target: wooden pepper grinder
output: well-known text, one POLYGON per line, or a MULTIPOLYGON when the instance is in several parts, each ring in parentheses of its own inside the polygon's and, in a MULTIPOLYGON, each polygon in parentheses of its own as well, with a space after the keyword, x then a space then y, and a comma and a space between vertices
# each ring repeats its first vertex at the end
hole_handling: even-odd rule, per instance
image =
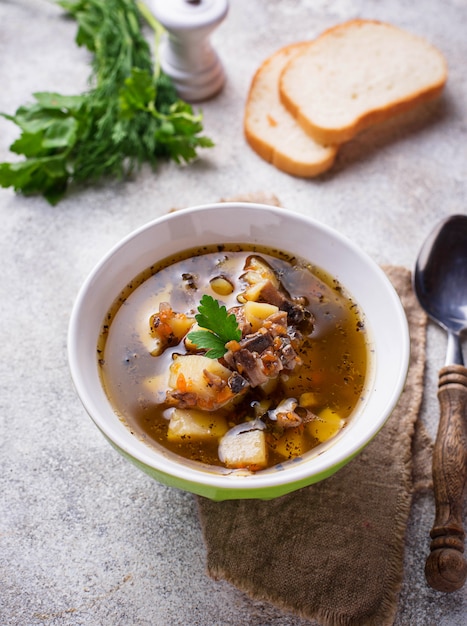
POLYGON ((152 0, 147 4, 156 18, 169 34, 161 44, 160 50, 161 68, 173 81, 179 95, 185 101, 196 102, 208 99, 220 91, 224 83, 225 77, 222 64, 209 39, 210 34, 222 22, 228 11, 228 0, 152 0))

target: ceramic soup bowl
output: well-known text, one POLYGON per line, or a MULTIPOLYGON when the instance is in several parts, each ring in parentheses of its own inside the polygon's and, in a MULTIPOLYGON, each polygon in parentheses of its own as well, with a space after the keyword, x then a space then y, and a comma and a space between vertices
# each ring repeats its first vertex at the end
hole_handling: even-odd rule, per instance
POLYGON ((393 410, 404 387, 409 361, 409 338, 407 321, 399 298, 382 269, 348 239, 325 225, 289 210, 250 203, 222 203, 184 209, 156 219, 133 232, 111 250, 97 265, 82 286, 71 314, 68 339, 69 364, 75 388, 87 412, 98 428, 118 452, 159 482, 216 500, 247 498, 271 499, 325 479, 344 466, 368 444, 383 426, 393 410), (368 336, 369 364, 362 395, 346 427, 332 439, 300 457, 255 473, 236 472, 224 473, 184 458, 158 445, 150 445, 133 434, 114 409, 102 385, 97 358, 97 345, 104 319, 110 307, 123 288, 142 272, 159 261, 183 251, 205 245, 229 243, 256 244, 286 251, 298 255, 337 279, 361 310, 368 336))

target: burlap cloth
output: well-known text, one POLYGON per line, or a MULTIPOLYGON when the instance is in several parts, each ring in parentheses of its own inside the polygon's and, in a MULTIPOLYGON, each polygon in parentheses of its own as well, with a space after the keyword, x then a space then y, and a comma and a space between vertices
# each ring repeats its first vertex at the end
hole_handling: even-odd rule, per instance
POLYGON ((403 574, 404 537, 413 493, 430 485, 432 443, 417 418, 422 399, 426 332, 426 319, 412 291, 410 271, 400 267, 384 267, 400 297, 409 321, 411 341, 411 360, 405 389, 395 410, 382 430, 360 455, 329 479, 274 500, 241 500, 217 502, 197 497, 199 514, 207 552, 207 571, 212 578, 226 580, 256 600, 267 601, 281 609, 318 622, 324 626, 387 626, 394 622, 403 574))

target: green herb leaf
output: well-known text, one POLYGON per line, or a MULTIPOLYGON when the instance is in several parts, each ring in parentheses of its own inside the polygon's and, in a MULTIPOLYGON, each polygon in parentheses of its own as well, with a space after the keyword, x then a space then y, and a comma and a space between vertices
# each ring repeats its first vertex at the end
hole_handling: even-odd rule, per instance
POLYGON ((85 102, 87 96, 83 95, 67 96, 52 92, 35 92, 33 95, 38 104, 45 109, 57 109, 61 111, 67 110, 75 113, 79 111, 85 102))
POLYGON ((241 332, 236 318, 234 314, 229 314, 225 306, 219 304, 217 300, 206 294, 201 299, 198 309, 198 314, 194 316, 201 329, 188 334, 188 338, 200 348, 204 348, 209 350, 205 355, 211 358, 221 358, 226 352, 225 344, 233 340, 241 340, 241 332))
POLYGON ((207 349, 206 356, 213 359, 217 359, 222 357, 225 354, 226 350, 224 341, 211 331, 207 330, 200 330, 189 333, 188 338, 196 345, 204 349, 207 349))
POLYGON ((153 103, 156 95, 156 89, 153 78, 147 70, 142 70, 138 68, 132 68, 130 76, 124 81, 124 85, 119 93, 119 100, 121 115, 128 118, 135 114, 139 110, 148 111, 149 103, 153 103))
POLYGON ((234 314, 229 314, 225 306, 221 305, 216 299, 206 294, 201 299, 198 309, 199 313, 194 317, 201 327, 210 330, 220 337, 226 343, 231 340, 239 340, 241 337, 241 332, 238 326, 237 320, 234 314))
POLYGON ((44 134, 42 144, 45 149, 64 148, 74 144, 76 140, 78 128, 78 123, 74 118, 69 117, 62 120, 54 121, 47 129, 44 134))

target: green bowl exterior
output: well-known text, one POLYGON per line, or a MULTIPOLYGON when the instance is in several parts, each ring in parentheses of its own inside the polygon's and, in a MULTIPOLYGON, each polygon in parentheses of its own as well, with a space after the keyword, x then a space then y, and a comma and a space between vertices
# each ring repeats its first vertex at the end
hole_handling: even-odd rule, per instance
POLYGON ((116 451, 142 471, 158 482, 162 484, 198 495, 214 501, 221 501, 241 499, 253 499, 270 500, 287 494, 328 478, 349 462, 360 450, 350 457, 320 473, 310 476, 298 481, 279 485, 261 488, 230 488, 226 489, 190 481, 169 474, 145 464, 134 458, 104 435, 107 440, 116 451))

